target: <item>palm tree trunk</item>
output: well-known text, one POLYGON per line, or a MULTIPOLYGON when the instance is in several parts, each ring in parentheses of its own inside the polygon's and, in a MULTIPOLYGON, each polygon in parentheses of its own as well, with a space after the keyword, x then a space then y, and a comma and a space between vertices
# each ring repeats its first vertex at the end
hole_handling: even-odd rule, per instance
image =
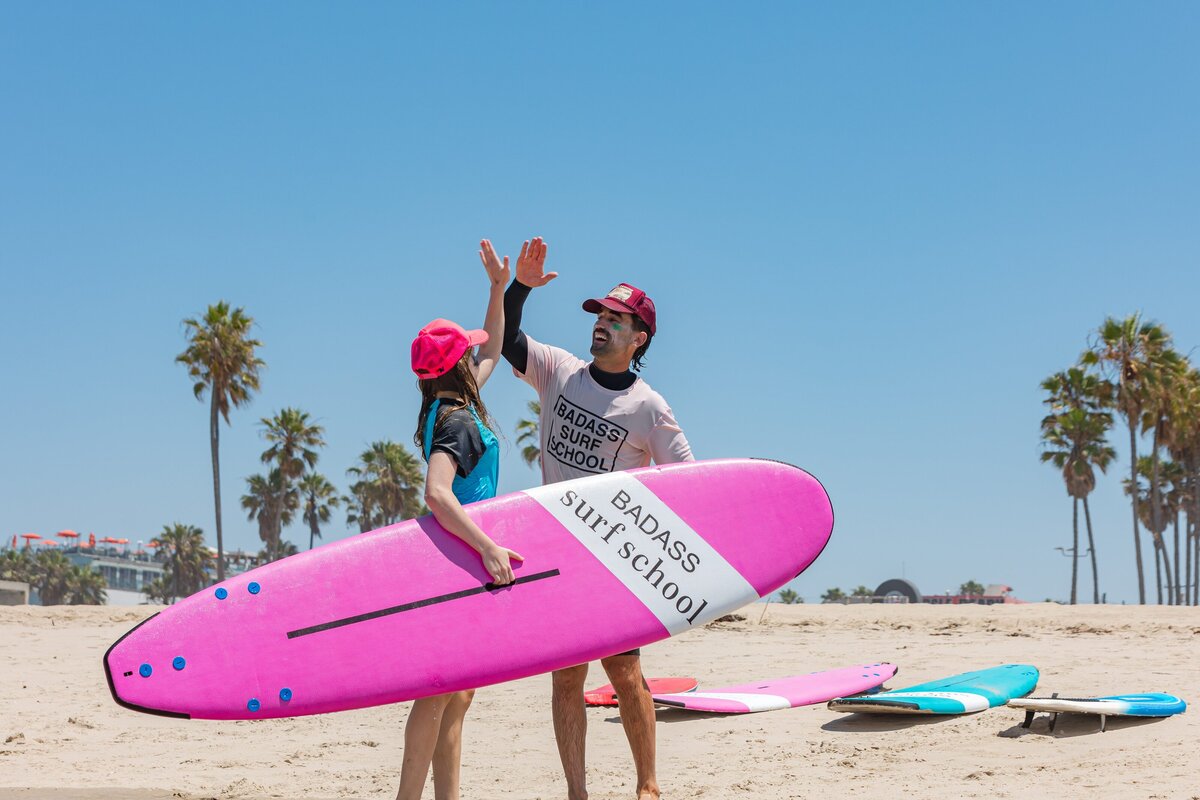
POLYGON ((210 416, 210 436, 213 476, 214 499, 217 547, 217 579, 219 583, 224 580, 224 567, 221 510, 219 460, 219 420, 216 393, 213 389, 210 416))
POLYGON ((1180 555, 1179 510, 1174 511, 1173 529, 1174 539, 1174 591, 1172 592, 1173 604, 1179 606, 1182 602, 1181 598, 1180 577, 1180 555))
POLYGON ((1156 576, 1157 600, 1157 604, 1162 605, 1163 600, 1162 587, 1162 576, 1161 565, 1162 549, 1159 544, 1158 537, 1153 535, 1153 543, 1155 560, 1156 576))
POLYGON ((1078 553, 1079 535, 1078 516, 1079 502, 1078 498, 1073 498, 1073 538, 1072 561, 1072 576, 1070 598, 1070 604, 1075 605, 1077 601, 1077 588, 1078 566, 1079 557, 1078 553))
POLYGON ((1135 427, 1137 420, 1133 417, 1129 417, 1129 428, 1131 451, 1131 474, 1133 522, 1137 574, 1138 578, 1139 604, 1145 604, 1144 570, 1140 542, 1140 533, 1138 513, 1137 490, 1137 457, 1135 427))
POLYGON ((1167 605, 1173 605, 1174 588, 1172 580, 1171 560, 1167 549, 1165 540, 1160 535, 1159 540, 1164 568, 1167 600, 1167 605))
POLYGON ((1098 573, 1097 558, 1087 497, 1083 497, 1083 504, 1089 544, 1089 550, 1093 576, 1094 597, 1093 602, 1098 605, 1100 602, 1100 595, 1098 587, 1098 573))
POLYGON ((1192 540, 1191 529, 1192 523, 1190 511, 1184 516, 1185 562, 1185 581, 1182 594, 1184 605, 1192 605, 1191 598, 1191 589, 1193 577, 1192 568, 1192 540))
MULTIPOLYGON (((1156 532, 1155 543, 1165 562, 1166 558, 1165 542, 1161 536, 1166 527, 1161 518, 1161 494, 1159 484, 1159 433, 1161 425, 1161 418, 1156 418, 1152 443, 1150 495, 1151 511, 1151 519, 1150 523, 1152 530, 1156 532)), ((1158 580, 1158 604, 1163 605, 1163 596, 1162 575, 1158 580)), ((1167 594, 1169 603, 1170 591, 1170 570, 1168 565, 1167 572, 1167 594)), ((1156 552, 1156 571, 1158 566, 1156 552)))

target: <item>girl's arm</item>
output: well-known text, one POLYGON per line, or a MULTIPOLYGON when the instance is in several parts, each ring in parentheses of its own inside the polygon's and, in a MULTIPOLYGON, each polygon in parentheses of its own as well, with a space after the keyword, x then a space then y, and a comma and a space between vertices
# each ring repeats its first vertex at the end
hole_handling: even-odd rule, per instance
POLYGON ((430 455, 425 487, 425 502, 441 526, 462 540, 478 552, 482 559, 485 568, 496 584, 502 585, 512 583, 514 579, 510 558, 523 562, 523 557, 513 551, 498 545, 471 520, 452 491, 452 483, 457 471, 456 460, 443 450, 436 450, 430 455))
POLYGON ((504 312, 503 303, 504 291, 511 274, 507 255, 502 261, 497 256, 490 242, 486 239, 481 241, 479 254, 490 281, 489 300, 484 322, 484 329, 489 335, 488 341, 480 346, 475 357, 475 375, 477 387, 481 388, 491 375, 500 357, 503 342, 504 326, 504 312))

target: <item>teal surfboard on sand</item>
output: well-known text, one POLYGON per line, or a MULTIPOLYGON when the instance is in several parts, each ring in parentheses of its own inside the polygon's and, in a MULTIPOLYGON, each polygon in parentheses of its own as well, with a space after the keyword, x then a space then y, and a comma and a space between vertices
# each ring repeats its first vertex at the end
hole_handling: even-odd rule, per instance
POLYGON ((1006 704, 1009 700, 1027 695, 1035 689, 1039 676, 1038 668, 1028 665, 1011 664, 957 675, 901 689, 863 696, 833 699, 827 704, 830 710, 842 712, 932 715, 954 715, 979 712, 989 708, 1006 704))

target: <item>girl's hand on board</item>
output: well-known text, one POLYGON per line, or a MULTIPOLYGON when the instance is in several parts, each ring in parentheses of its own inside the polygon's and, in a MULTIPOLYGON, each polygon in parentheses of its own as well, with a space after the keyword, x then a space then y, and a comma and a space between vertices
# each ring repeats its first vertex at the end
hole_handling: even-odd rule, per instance
POLYGON ((523 557, 516 552, 500 546, 494 542, 480 551, 485 568, 492 578, 494 583, 498 585, 504 585, 511 584, 515 579, 510 560, 523 561, 523 557))

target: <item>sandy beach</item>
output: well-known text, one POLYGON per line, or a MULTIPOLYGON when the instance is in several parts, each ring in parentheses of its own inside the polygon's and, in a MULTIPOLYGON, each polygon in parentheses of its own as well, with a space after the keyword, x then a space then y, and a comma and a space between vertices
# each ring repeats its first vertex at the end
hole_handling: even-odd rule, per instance
MULTIPOLYGON (((395 796, 408 703, 316 717, 254 722, 180 721, 129 712, 111 701, 99 662, 109 644, 156 608, 0 607, 0 797, 24 800, 335 798, 383 798, 395 796)), ((675 710, 658 710, 659 774, 665 798, 1014 797, 1200 798, 1200 710, 1160 721, 1112 720, 1104 734, 1093 717, 1064 716, 1053 733, 1042 716, 1026 731, 1021 712, 1001 708, 970 716, 928 719, 843 715, 815 706, 740 716, 697 715, 675 710)), ((648 675, 693 675, 710 688, 883 659, 901 666, 889 689, 1002 663, 1032 663, 1042 671, 1037 694, 1089 695, 1163 690, 1200 703, 1200 613, 1191 608, 1031 605, 991 606, 771 606, 748 606, 739 621, 717 623, 644 649, 643 662, 648 675)), ((558 798, 565 795, 550 723, 548 677, 542 676, 480 690, 466 722, 463 766, 463 798, 558 798)), ((628 751, 615 710, 590 709, 589 717, 589 788, 594 799, 632 798, 633 776, 628 751)), ((589 686, 606 682, 598 664, 592 665, 589 686)))

